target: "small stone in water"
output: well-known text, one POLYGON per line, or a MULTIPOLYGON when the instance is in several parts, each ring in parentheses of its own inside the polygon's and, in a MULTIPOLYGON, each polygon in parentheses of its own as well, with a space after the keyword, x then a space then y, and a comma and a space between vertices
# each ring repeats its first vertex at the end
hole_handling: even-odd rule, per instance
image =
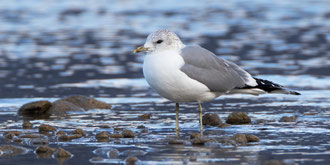
POLYGON ((32 129, 33 128, 33 124, 28 121, 27 121, 23 123, 22 126, 23 129, 32 129))
POLYGON ((86 132, 84 130, 80 129, 75 129, 77 130, 74 130, 73 134, 79 134, 83 136, 86 136, 86 132))
POLYGON ((206 114, 204 115, 202 121, 203 119, 203 125, 217 126, 221 124, 222 122, 219 117, 218 115, 213 113, 214 114, 206 114))
POLYGON ((73 155, 68 151, 67 151, 60 147, 56 152, 55 155, 55 157, 61 158, 62 157, 70 157, 73 155))
POLYGON ((142 114, 144 115, 140 115, 139 118, 144 119, 150 119, 151 118, 151 114, 142 114))
POLYGON ((296 122, 297 117, 295 116, 287 117, 289 116, 285 116, 283 117, 278 121, 283 122, 296 122))
POLYGON ((49 125, 45 124, 41 124, 39 127, 39 132, 54 132, 58 129, 56 127, 49 125))
POLYGON ((226 123, 231 124, 250 124, 251 122, 251 120, 249 116, 244 112, 234 112, 232 113, 228 116, 228 117, 226 121, 226 123))
POLYGON ((114 134, 110 135, 110 138, 123 138, 125 137, 121 134, 114 134))
POLYGON ((128 130, 123 130, 122 133, 123 137, 126 138, 134 138, 135 136, 136 135, 132 132, 134 131, 128 130))
POLYGON ((125 161, 126 165, 135 165, 139 160, 137 157, 133 156, 126 158, 125 161))

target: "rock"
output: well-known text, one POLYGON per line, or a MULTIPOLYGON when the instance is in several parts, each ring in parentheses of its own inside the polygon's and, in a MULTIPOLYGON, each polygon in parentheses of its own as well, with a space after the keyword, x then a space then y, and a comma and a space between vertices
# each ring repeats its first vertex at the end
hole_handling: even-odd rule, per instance
POLYGON ((137 125, 137 129, 143 129, 147 128, 143 125, 139 125, 138 127, 137 125))
POLYGON ((71 157, 72 155, 70 152, 65 150, 60 147, 56 152, 54 155, 56 156, 54 157, 60 158, 67 157, 71 157))
POLYGON ((97 141, 100 142, 109 142, 109 138, 110 134, 107 132, 103 131, 103 132, 98 133, 96 136, 97 141))
POLYGON ((20 138, 15 138, 12 140, 16 143, 21 143, 23 140, 20 138))
POLYGON ((114 149, 109 150, 107 153, 108 158, 112 158, 113 159, 118 157, 119 155, 119 151, 117 149, 113 148, 114 149))
POLYGON ((51 154, 55 153, 56 149, 45 145, 40 145, 42 146, 38 146, 35 151, 37 154, 42 153, 51 153, 51 154))
POLYGON ((140 115, 139 118, 142 119, 150 119, 151 118, 151 114, 142 114, 144 115, 140 115))
POLYGON ((12 157, 20 154, 24 154, 28 152, 28 149, 23 147, 11 145, 2 145, 0 146, 0 150, 2 153, 0 156, 1 157, 12 157))
POLYGON ((237 143, 246 144, 248 141, 246 135, 244 134, 236 133, 238 134, 236 134, 232 137, 234 141, 235 140, 237 143))
POLYGON ((296 122, 297 118, 296 116, 290 116, 292 117, 285 116, 283 117, 278 121, 281 122, 296 122))
POLYGON ((58 138, 58 141, 63 141, 61 142, 66 141, 71 141, 71 140, 80 138, 83 136, 80 134, 76 134, 72 135, 62 135, 58 136, 57 140, 58 138))
POLYGON ((191 132, 190 139, 193 139, 197 137, 201 137, 201 134, 196 132, 192 133, 191 132))
POLYGON ((249 134, 247 136, 246 134, 247 141, 250 142, 259 142, 260 140, 257 136, 249 134))
POLYGON ((23 123, 22 126, 23 129, 32 129, 33 128, 33 124, 28 121, 27 121, 23 123))
POLYGON ((58 136, 62 135, 66 135, 67 134, 63 131, 59 131, 55 134, 58 136))
POLYGON ((125 159, 125 164, 128 165, 134 165, 140 160, 138 158, 134 156, 131 156, 125 159))
POLYGON ((182 140, 174 139, 170 139, 168 142, 168 144, 179 145, 184 144, 184 141, 182 140))
POLYGON ((136 135, 132 132, 134 131, 128 130, 123 130, 122 133, 123 137, 126 138, 134 138, 135 136, 136 135))
POLYGON ((228 117, 226 121, 226 123, 231 124, 250 124, 251 122, 251 120, 249 116, 244 112, 234 112, 232 113, 228 116, 228 117))
POLYGON ((56 100, 58 101, 53 102, 53 106, 49 109, 49 113, 55 115, 61 115, 65 114, 70 111, 85 111, 82 108, 77 106, 70 102, 61 100, 56 100))
POLYGON ((19 108, 18 113, 20 115, 39 115, 46 114, 49 109, 52 105, 52 103, 46 100, 42 100, 40 101, 31 102, 26 104, 25 104, 19 108))
POLYGON ((62 101, 66 101, 71 103, 75 105, 84 109, 84 110, 97 109, 110 109, 111 107, 111 105, 101 101, 96 100, 96 99, 83 96, 77 95, 75 96, 71 96, 67 98, 61 99, 62 101))
POLYGON ((119 131, 123 130, 123 128, 117 127, 116 128, 115 126, 114 131, 119 131))
POLYGON ((15 134, 13 135, 18 136, 22 134, 22 132, 20 131, 8 131, 4 133, 4 135, 9 134, 15 134))
POLYGON ((44 145, 49 144, 48 138, 33 138, 30 140, 30 144, 35 145, 44 145))
POLYGON ((193 139, 192 142, 193 145, 203 145, 207 142, 211 142, 214 141, 214 140, 203 137, 197 137, 193 139))
POLYGON ((75 129, 77 130, 74 130, 73 134, 79 134, 83 136, 86 136, 86 132, 84 130, 80 129, 75 129))
POLYGON ((222 122, 217 114, 206 114, 204 115, 202 121, 203 119, 203 125, 217 126, 221 124, 222 122))
POLYGON ((231 125, 226 123, 222 123, 217 126, 220 128, 222 128, 231 126, 231 125))
POLYGON ((40 138, 45 137, 43 135, 35 134, 23 134, 25 135, 21 135, 20 138, 40 138))
POLYGON ((107 132, 103 131, 99 133, 96 135, 97 140, 98 139, 103 138, 109 138, 110 134, 107 132))
POLYGON ((110 138, 123 138, 125 137, 121 134, 114 134, 110 135, 110 138))
POLYGON ((41 124, 39 127, 39 132, 54 132, 58 129, 56 127, 49 125, 45 124, 41 124))
POLYGON ((16 135, 13 133, 6 133, 8 134, 4 134, 4 137, 8 139, 13 139, 16 135))
POLYGON ((148 133, 148 129, 143 129, 142 131, 141 129, 141 133, 148 133))

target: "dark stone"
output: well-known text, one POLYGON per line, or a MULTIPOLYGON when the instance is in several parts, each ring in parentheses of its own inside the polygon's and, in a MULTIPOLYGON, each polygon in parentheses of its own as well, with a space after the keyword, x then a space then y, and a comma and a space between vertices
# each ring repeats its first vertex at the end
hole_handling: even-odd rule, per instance
POLYGON ((238 143, 245 144, 249 141, 248 140, 245 134, 242 134, 238 133, 233 136, 233 140, 234 140, 238 143))
POLYGON ((58 158, 65 157, 70 157, 73 155, 68 151, 67 151, 60 147, 56 152, 54 155, 56 155, 54 156, 58 158))
POLYGON ((144 115, 140 115, 139 118, 142 119, 150 119, 151 118, 151 114, 142 114, 144 115))
POLYGON ((119 151, 117 149, 113 148, 107 152, 108 159, 109 158, 113 158, 111 159, 119 157, 119 151))
POLYGON ((278 121, 281 122, 296 122, 297 118, 296 116, 290 116, 292 117, 285 116, 283 117, 278 121))
POLYGON ((23 123, 22 126, 23 129, 32 129, 33 128, 33 124, 28 121, 27 121, 23 123))
POLYGON ((39 132, 54 132, 58 129, 56 127, 49 125, 45 124, 41 124, 39 127, 39 132))
POLYGON ((49 109, 49 113, 55 115, 61 115, 65 114, 69 111, 84 111, 83 109, 67 101, 60 100, 56 100, 58 101, 53 102, 53 106, 49 109))
POLYGON ((99 101, 93 98, 78 95, 76 96, 71 96, 67 98, 61 99, 62 101, 66 101, 71 103, 75 105, 84 109, 84 110, 97 109, 110 109, 111 107, 111 105, 101 101, 99 101))
POLYGON ((19 108, 18 113, 20 115, 41 115, 46 114, 49 109, 51 108, 52 104, 52 103, 46 100, 41 100, 43 101, 38 101, 32 102, 25 104, 19 108))
POLYGON ((0 157, 4 157, 7 158, 15 156, 20 154, 24 154, 28 152, 28 149, 23 147, 11 145, 4 145, 0 146, 0 152, 2 152, 2 155, 1 153, 0 157))
POLYGON ((123 138, 125 137, 121 134, 114 134, 110 135, 110 138, 123 138))
POLYGON ((196 132, 192 133, 191 132, 190 139, 193 139, 197 137, 201 137, 201 134, 196 132))
POLYGON ((131 156, 125 159, 125 164, 128 165, 134 165, 140 160, 138 158, 134 156, 131 156))
POLYGON ((246 134, 247 141, 250 142, 259 142, 260 140, 257 136, 249 134, 247 136, 246 134))
POLYGON ((234 112, 232 113, 228 116, 228 117, 226 121, 226 123, 231 124, 250 124, 251 122, 251 120, 249 116, 244 112, 234 112))
POLYGON ((214 140, 203 137, 197 137, 193 139, 192 142, 193 145, 203 145, 207 142, 211 142, 214 141, 214 140))
POLYGON ((203 125, 217 126, 221 124, 222 122, 217 114, 206 114, 204 115, 202 121, 203 119, 203 125))
POLYGON ((123 137, 126 138, 134 138, 135 136, 136 135, 132 132, 134 131, 128 130, 123 130, 122 133, 123 137))
POLYGON ((83 136, 86 136, 86 132, 84 130, 77 128, 79 129, 74 130, 73 134, 79 134, 83 136))
POLYGON ((40 153, 51 153, 51 154, 55 153, 56 149, 45 145, 40 145, 42 146, 38 146, 35 151, 37 154, 40 153))
POLYGON ((182 140, 174 139, 170 139, 168 142, 168 144, 179 145, 184 144, 184 141, 182 140))

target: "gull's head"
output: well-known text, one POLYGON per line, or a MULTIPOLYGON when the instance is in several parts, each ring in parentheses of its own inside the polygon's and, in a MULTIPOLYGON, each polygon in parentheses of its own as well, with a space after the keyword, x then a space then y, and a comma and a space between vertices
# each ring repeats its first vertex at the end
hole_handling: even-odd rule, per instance
POLYGON ((159 30, 157 31, 152 33, 148 35, 147 39, 144 45, 139 47, 134 50, 134 53, 145 51, 148 52, 162 51, 175 49, 179 49, 183 47, 184 46, 180 39, 174 32, 167 30, 159 30))

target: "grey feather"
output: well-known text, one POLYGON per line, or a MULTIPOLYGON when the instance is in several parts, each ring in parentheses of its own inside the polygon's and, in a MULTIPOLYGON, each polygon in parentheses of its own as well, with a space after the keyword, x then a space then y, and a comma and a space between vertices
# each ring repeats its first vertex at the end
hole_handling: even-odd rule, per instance
POLYGON ((188 75, 189 77, 198 81, 206 85, 211 91, 216 92, 220 92, 224 93, 228 92, 233 89, 239 87, 244 87, 251 77, 252 79, 251 75, 235 64, 217 57, 216 55, 209 51, 199 46, 187 46, 181 50, 181 55, 186 63, 182 66, 181 71, 188 75))

